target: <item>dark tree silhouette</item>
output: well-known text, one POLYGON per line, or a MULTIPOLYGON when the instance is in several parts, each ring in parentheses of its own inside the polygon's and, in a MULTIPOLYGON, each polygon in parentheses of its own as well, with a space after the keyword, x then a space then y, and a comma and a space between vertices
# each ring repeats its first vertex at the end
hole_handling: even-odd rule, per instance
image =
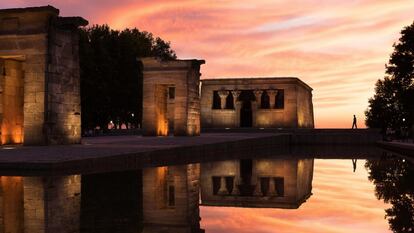
POLYGON ((81 89, 82 125, 83 129, 89 129, 99 126, 105 129, 109 121, 120 122, 130 122, 136 124, 141 123, 142 109, 142 68, 137 60, 138 57, 143 57, 154 56, 165 60, 176 59, 175 52, 170 48, 170 44, 158 37, 154 38, 152 34, 147 32, 142 32, 137 29, 126 29, 122 31, 112 30, 106 25, 94 25, 94 26, 80 30, 80 65, 81 89))
POLYGON ((377 198, 384 200, 385 203, 389 203, 393 206, 385 211, 391 230, 396 233, 406 233, 414 231, 414 165, 411 163, 401 158, 388 156, 384 156, 381 160, 368 160, 365 165, 369 173, 369 180, 375 184, 375 190, 377 198))
POLYGON ((386 77, 382 80, 377 80, 375 91, 375 95, 369 99, 369 106, 366 112, 366 125, 372 128, 382 128, 384 131, 386 128, 399 129, 405 127, 411 128, 414 122, 414 85, 413 81, 414 77, 414 23, 406 27, 401 32, 401 36, 398 42, 393 45, 394 49, 386 66, 386 77))

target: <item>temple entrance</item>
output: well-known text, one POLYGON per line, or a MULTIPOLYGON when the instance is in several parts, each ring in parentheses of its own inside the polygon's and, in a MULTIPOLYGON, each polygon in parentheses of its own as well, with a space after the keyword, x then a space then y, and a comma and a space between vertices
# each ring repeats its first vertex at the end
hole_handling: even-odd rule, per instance
POLYGON ((240 127, 252 127, 252 109, 251 102, 249 101, 243 101, 242 103, 242 107, 240 111, 240 127))
POLYGON ((252 102, 255 98, 252 91, 246 90, 242 90, 239 97, 239 101, 241 102, 240 117, 240 127, 252 127, 253 125, 253 118, 252 107, 251 100, 252 102))
POLYGON ((240 160, 240 170, 241 184, 239 185, 238 186, 240 193, 241 196, 252 196, 255 188, 255 185, 251 184, 251 181, 253 173, 253 161, 250 159, 244 159, 240 160))
POLYGON ((0 128, 1 136, 1 144, 18 144, 23 142, 23 123, 24 87, 23 89, 24 81, 24 75, 21 62, 14 60, 0 60, 0 112, 3 114, 0 118, 1 130, 0 128))

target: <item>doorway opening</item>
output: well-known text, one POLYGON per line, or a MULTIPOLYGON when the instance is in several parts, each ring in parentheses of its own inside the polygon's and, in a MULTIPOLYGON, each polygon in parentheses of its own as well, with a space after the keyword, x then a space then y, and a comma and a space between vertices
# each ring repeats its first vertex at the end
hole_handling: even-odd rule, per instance
POLYGON ((23 143, 23 126, 24 114, 23 110, 24 100, 24 74, 22 66, 22 62, 15 60, 8 59, 6 60, 0 60, 0 111, 3 115, 0 119, 1 129, 1 144, 19 144, 23 143))
POLYGON ((252 106, 251 102, 254 100, 254 96, 252 92, 253 91, 242 91, 239 97, 239 101, 242 103, 240 111, 240 127, 252 127, 253 125, 253 117, 252 106))
POLYGON ((251 179, 252 179, 253 171, 253 161, 250 159, 243 159, 241 160, 240 161, 240 170, 241 184, 239 185, 238 186, 240 193, 241 196, 252 196, 255 188, 255 185, 253 185, 251 179))

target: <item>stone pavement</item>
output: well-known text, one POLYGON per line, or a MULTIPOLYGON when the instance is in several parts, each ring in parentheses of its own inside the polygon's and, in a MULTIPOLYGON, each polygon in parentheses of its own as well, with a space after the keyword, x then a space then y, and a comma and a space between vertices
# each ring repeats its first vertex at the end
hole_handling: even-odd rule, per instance
POLYGON ((383 148, 389 150, 396 152, 404 156, 410 157, 414 158, 414 143, 400 142, 390 142, 380 141, 382 142, 377 142, 378 145, 383 148))
POLYGON ((31 176, 84 174, 130 170, 153 166, 175 165, 207 161, 246 158, 255 158, 269 156, 285 156, 289 158, 293 156, 331 158, 363 158, 381 155, 376 148, 371 147, 377 140, 377 134, 371 131, 339 130, 332 130, 326 131, 314 130, 290 132, 277 132, 265 131, 261 132, 256 130, 245 132, 226 132, 204 133, 198 137, 145 137, 133 135, 125 136, 110 136, 83 138, 82 144, 72 145, 44 146, 0 146, 0 175, 31 176))
POLYGON ((84 138, 82 144, 74 145, 46 146, 3 146, 0 150, 0 175, 43 175, 89 173, 123 170, 130 170, 152 165, 160 165, 167 163, 183 161, 183 163, 190 162, 193 158, 201 159, 205 157, 216 157, 225 154, 229 156, 236 154, 247 154, 262 150, 266 150, 278 144, 288 144, 288 136, 265 133, 218 133, 210 134, 206 133, 198 137, 153 137, 131 136, 115 136, 84 138))

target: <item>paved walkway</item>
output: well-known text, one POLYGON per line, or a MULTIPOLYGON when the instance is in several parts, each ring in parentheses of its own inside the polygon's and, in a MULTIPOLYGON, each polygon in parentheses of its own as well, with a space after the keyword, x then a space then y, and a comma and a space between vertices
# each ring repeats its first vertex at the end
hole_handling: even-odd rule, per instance
POLYGON ((243 140, 270 136, 275 134, 264 133, 262 134, 253 133, 255 134, 204 134, 198 137, 153 137, 131 136, 111 136, 83 138, 82 144, 76 145, 40 146, 2 146, 0 152, 0 163, 7 162, 28 162, 32 163, 53 162, 57 162, 110 156, 124 154, 137 153, 165 149, 189 146, 193 146, 243 140))
POLYGON ((377 143, 382 148, 396 152, 404 156, 410 157, 414 157, 414 143, 400 142, 389 142, 381 141, 377 143))
POLYGON ((97 172, 105 170, 113 170, 132 169, 142 167, 142 164, 155 164, 159 161, 164 161, 179 160, 188 161, 188 157, 198 157, 210 155, 213 156, 218 153, 241 153, 244 151, 253 151, 255 145, 265 148, 272 144, 277 143, 276 134, 264 133, 206 133, 198 137, 153 137, 131 136, 111 136, 84 138, 82 144, 76 145, 44 146, 2 146, 0 150, 0 175, 5 174, 24 173, 28 174, 47 173, 68 173, 97 172))
POLYGON ((0 146, 0 175, 55 175, 95 173, 138 169, 150 166, 161 166, 227 159, 256 158, 267 156, 275 156, 292 158, 292 156, 302 157, 343 158, 365 158, 382 154, 369 147, 377 141, 377 135, 374 131, 360 130, 313 130, 285 132, 264 132, 252 131, 232 133, 226 132, 204 133, 198 137, 145 137, 132 135, 128 136, 111 136, 84 138, 82 144, 76 145, 46 146, 0 146))

